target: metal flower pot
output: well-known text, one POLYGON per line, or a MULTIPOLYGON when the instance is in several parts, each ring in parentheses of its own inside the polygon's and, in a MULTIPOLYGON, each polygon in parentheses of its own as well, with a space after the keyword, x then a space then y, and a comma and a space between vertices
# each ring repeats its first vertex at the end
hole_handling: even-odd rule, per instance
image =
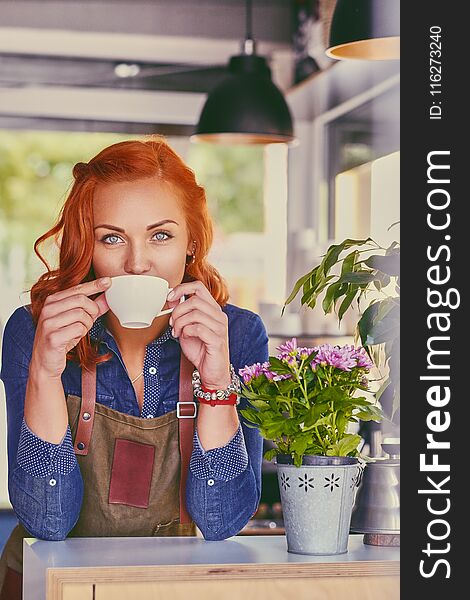
POLYGON ((361 479, 362 467, 356 458, 344 457, 304 456, 302 466, 297 468, 293 463, 292 457, 288 455, 278 455, 276 461, 282 508, 288 551, 296 554, 317 555, 333 555, 347 552, 349 530, 356 489, 361 479))

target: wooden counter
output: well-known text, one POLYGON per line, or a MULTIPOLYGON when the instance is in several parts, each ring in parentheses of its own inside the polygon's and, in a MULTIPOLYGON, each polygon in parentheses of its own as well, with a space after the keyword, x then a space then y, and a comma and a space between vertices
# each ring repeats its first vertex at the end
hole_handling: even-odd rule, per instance
POLYGON ((24 600, 169 600, 221 600, 237 600, 254 596, 258 600, 283 600, 290 598, 301 600, 399 600, 399 549, 363 545, 362 535, 350 535, 349 551, 343 555, 323 556, 300 555, 287 552, 286 536, 261 536, 235 536, 223 541, 208 541, 195 537, 97 538, 71 538, 58 542, 51 542, 30 538, 24 539, 24 600))

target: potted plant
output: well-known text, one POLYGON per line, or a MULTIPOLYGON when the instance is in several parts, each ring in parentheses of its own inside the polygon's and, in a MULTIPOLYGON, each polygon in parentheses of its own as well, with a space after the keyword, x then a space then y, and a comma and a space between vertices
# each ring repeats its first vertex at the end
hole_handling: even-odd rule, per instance
MULTIPOLYGON (((389 423, 389 429, 397 431, 399 424, 400 392, 400 326, 400 244, 395 240, 387 247, 382 247, 372 238, 358 240, 348 239, 329 247, 321 262, 297 281, 283 308, 293 300, 302 289, 301 304, 314 309, 319 297, 323 295, 322 307, 325 314, 335 312, 340 323, 345 313, 353 307, 356 301, 359 316, 355 333, 356 341, 360 340, 375 365, 374 376, 380 384, 375 394, 389 423)), ((382 447, 388 454, 392 446, 394 455, 388 459, 376 458, 368 461, 352 513, 351 530, 365 533, 364 542, 379 545, 399 545, 399 436, 393 434, 382 447)))
POLYGON ((242 378, 242 393, 251 406, 240 411, 250 426, 259 428, 261 435, 274 443, 274 447, 265 453, 265 459, 276 460, 288 551, 301 554, 337 554, 346 552, 354 493, 362 472, 358 449, 362 437, 349 431, 349 424, 363 420, 381 420, 382 412, 373 402, 357 393, 368 391, 367 375, 372 364, 364 349, 348 345, 342 347, 325 344, 314 348, 298 347, 296 337, 277 347, 279 354, 266 362, 249 365, 239 371, 242 378))

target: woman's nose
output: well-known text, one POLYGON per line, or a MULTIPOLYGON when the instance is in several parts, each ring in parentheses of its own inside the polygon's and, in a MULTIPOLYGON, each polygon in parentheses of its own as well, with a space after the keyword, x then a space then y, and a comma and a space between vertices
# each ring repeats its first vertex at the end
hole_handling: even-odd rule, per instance
POLYGON ((143 274, 151 270, 151 263, 149 258, 145 249, 139 246, 130 246, 129 249, 128 255, 127 255, 124 267, 125 272, 129 274, 143 274))

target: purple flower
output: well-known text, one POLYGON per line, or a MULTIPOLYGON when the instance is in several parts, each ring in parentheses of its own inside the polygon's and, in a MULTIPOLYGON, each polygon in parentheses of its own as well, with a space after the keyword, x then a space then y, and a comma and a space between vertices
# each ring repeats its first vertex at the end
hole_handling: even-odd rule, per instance
POLYGON ((370 369, 373 365, 364 349, 362 348, 356 348, 352 345, 346 345, 342 347, 338 346, 333 346, 329 344, 324 344, 318 347, 318 352, 311 364, 314 371, 318 365, 325 366, 332 366, 344 371, 350 371, 355 368, 370 369))
POLYGON ((328 366, 332 366, 344 371, 349 371, 357 365, 357 362, 352 354, 350 346, 345 346, 341 348, 337 346, 332 346, 329 344, 325 344, 319 347, 319 350, 313 362, 315 365, 328 366))
POLYGON ((253 364, 249 366, 247 365, 243 368, 239 368, 239 375, 241 375, 245 384, 250 383, 252 379, 258 376, 263 373, 263 365, 259 362, 253 364))
MULTIPOLYGON (((354 369, 362 369, 367 373, 373 367, 373 363, 364 348, 360 347, 356 348, 352 345, 336 346, 325 344, 311 348, 307 347, 297 347, 297 338, 292 338, 276 348, 279 352, 277 358, 288 364, 290 367, 299 368, 301 361, 307 359, 314 351, 317 353, 310 363, 312 369, 316 370, 317 366, 330 366, 348 373, 354 369)), ((248 365, 238 370, 245 384, 249 384, 254 378, 264 375, 269 381, 277 381, 292 378, 292 374, 278 374, 272 370, 269 361, 248 365)))
POLYGON ((296 357, 291 355, 286 355, 280 360, 282 360, 292 367, 297 367, 299 364, 296 357))
POLYGON ((267 379, 272 380, 275 378, 276 374, 270 370, 270 363, 268 362, 264 362, 262 365, 262 372, 266 377, 267 379))
POLYGON ((292 375, 290 374, 276 374, 274 378, 273 379, 274 381, 278 381, 292 378, 292 375))
POLYGON ((262 366, 263 366, 263 373, 266 377, 268 379, 273 381, 277 381, 290 378, 292 376, 289 374, 278 374, 270 370, 270 364, 269 362, 265 362, 262 366))
MULTIPOLYGON (((282 354, 288 354, 292 352, 296 353, 297 349, 297 338, 293 337, 290 341, 287 341, 283 344, 279 345, 276 349, 282 354)), ((277 357, 280 358, 280 356, 277 357)))
POLYGON ((374 365, 366 351, 363 347, 361 347, 356 349, 356 353, 357 365, 358 367, 370 370, 374 365))
POLYGON ((297 340, 294 336, 290 341, 286 341, 285 343, 280 345, 276 348, 279 352, 277 358, 287 363, 292 367, 297 367, 299 364, 297 358, 300 350, 297 346, 297 340))
POLYGON ((278 374, 270 370, 270 363, 267 361, 263 363, 256 363, 249 366, 247 365, 243 368, 239 369, 239 375, 241 375, 245 384, 249 384, 253 378, 263 375, 269 380, 276 381, 289 378, 292 376, 289 374, 278 374))

